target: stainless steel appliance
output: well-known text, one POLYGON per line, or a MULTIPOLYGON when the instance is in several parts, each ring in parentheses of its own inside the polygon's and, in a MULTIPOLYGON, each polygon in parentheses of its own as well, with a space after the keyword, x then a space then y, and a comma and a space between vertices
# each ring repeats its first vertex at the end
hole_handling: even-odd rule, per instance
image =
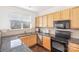
POLYGON ((70 31, 62 31, 58 30, 57 32, 56 30, 56 34, 54 38, 50 38, 52 39, 51 44, 52 42, 52 47, 51 47, 53 52, 62 52, 66 51, 64 52, 68 51, 68 41, 70 38, 70 33, 71 35, 70 31))
POLYGON ((54 28, 61 29, 70 29, 70 20, 66 20, 62 21, 54 21, 54 28))
POLYGON ((51 51, 56 52, 67 52, 68 50, 68 42, 71 37, 71 35, 70 31, 65 31, 66 29, 70 29, 70 20, 67 20, 63 21, 54 21, 54 28, 56 28, 55 35, 55 37, 50 39, 52 40, 51 43, 51 51), (59 29, 61 30, 58 30, 59 29))

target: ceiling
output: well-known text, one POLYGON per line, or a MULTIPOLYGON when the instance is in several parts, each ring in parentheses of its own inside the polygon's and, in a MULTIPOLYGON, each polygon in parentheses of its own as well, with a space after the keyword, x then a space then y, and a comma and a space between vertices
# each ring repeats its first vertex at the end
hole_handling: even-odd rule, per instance
POLYGON ((55 6, 19 6, 22 8, 29 10, 36 12, 40 12, 51 8, 55 6))

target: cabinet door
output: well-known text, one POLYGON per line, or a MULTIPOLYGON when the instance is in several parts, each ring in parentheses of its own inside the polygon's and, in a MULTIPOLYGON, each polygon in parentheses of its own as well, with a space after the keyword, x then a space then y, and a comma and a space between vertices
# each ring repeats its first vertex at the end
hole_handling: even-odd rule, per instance
POLYGON ((66 10, 61 11, 61 20, 70 20, 70 9, 66 9, 66 10))
POLYGON ((36 44, 37 42, 37 36, 35 35, 31 35, 30 38, 30 43, 29 41, 30 47, 36 44))
POLYGON ((42 18, 43 20, 42 16, 39 16, 39 22, 38 27, 42 27, 42 18))
POLYGON ((53 14, 53 20, 56 21, 60 21, 61 19, 61 12, 56 12, 54 13, 53 14))
POLYGON ((30 44, 30 36, 23 36, 25 37, 21 37, 22 43, 29 47, 30 46, 29 42, 30 44))
POLYGON ((35 27, 38 27, 39 25, 39 17, 36 17, 35 20, 35 27))
POLYGON ((78 23, 79 25, 79 7, 75 7, 77 8, 72 8, 71 11, 71 18, 70 16, 71 22, 71 28, 76 29, 78 29, 79 28, 78 23))
POLYGON ((42 27, 47 27, 47 15, 45 15, 44 17, 43 15, 42 23, 42 27))
POLYGON ((47 49, 51 51, 51 46, 50 41, 50 37, 43 36, 43 46, 47 49))
POLYGON ((48 17, 47 23, 47 27, 51 27, 52 29, 53 25, 53 14, 49 14, 48 17))

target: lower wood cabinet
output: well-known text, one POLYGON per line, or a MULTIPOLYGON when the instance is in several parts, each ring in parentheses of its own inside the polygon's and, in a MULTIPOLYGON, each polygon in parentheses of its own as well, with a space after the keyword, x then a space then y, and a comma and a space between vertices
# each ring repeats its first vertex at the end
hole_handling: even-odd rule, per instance
POLYGON ((43 36, 43 47, 44 47, 49 50, 51 51, 51 47, 50 38, 51 37, 43 36))
POLYGON ((68 46, 68 51, 71 52, 79 52, 79 45, 74 43, 72 43, 70 42, 68 46))
POLYGON ((27 36, 21 37, 22 43, 28 46, 29 47, 30 47, 36 44, 37 42, 36 43, 37 39, 37 36, 35 35, 31 35, 27 36))
POLYGON ((31 35, 30 38, 30 46, 32 46, 36 44, 37 44, 37 36, 35 35, 31 35))

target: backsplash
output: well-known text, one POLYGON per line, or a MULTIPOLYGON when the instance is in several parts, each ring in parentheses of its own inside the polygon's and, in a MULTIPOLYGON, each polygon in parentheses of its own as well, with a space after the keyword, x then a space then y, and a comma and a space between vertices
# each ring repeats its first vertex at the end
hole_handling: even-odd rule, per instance
MULTIPOLYGON (((71 31, 71 37, 74 38, 79 39, 79 30, 70 30, 70 29, 67 31, 71 31)), ((55 29, 50 29, 50 34, 54 34, 55 36, 55 29)))
POLYGON ((72 30, 71 38, 72 36, 72 38, 76 38, 79 39, 79 30, 72 30))

